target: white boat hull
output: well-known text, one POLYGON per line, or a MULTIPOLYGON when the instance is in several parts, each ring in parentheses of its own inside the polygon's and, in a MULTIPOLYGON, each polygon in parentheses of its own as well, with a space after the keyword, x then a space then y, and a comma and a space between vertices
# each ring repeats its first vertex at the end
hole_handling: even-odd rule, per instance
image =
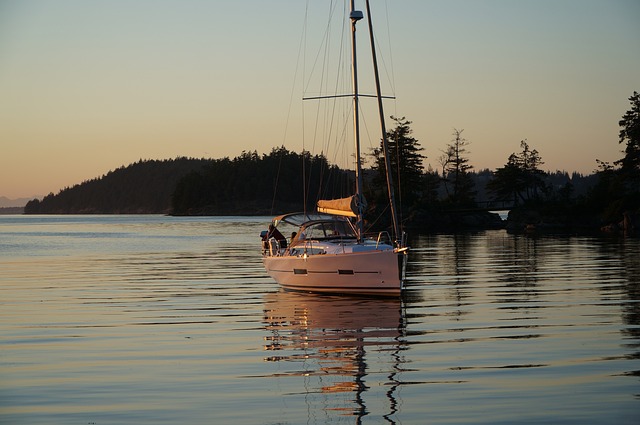
POLYGON ((399 296, 402 290, 403 282, 403 275, 406 253, 402 250, 373 250, 351 253, 291 256, 263 256, 263 262, 268 274, 285 289, 291 290, 311 292, 391 296, 399 296))

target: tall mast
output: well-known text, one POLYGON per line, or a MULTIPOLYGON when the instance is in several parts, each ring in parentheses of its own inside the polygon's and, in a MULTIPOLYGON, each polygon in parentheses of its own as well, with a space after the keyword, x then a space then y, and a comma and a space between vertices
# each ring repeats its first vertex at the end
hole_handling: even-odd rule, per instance
POLYGON ((352 66, 353 109, 354 129, 354 135, 356 162, 355 172, 356 174, 356 191, 358 214, 357 212, 358 240, 361 241, 364 233, 363 212, 364 205, 363 190, 363 183, 361 159, 360 154, 360 139, 359 116, 359 101, 358 82, 356 52, 356 22, 363 18, 363 12, 355 9, 355 0, 351 0, 350 5, 351 34, 352 66))
POLYGON ((398 238, 400 237, 395 198, 393 180, 391 172, 391 166, 388 146, 387 135, 380 83, 375 44, 369 0, 366 0, 366 6, 369 30, 373 64, 378 105, 384 155, 386 175, 386 180, 393 225, 393 232, 396 243, 398 243, 398 238))

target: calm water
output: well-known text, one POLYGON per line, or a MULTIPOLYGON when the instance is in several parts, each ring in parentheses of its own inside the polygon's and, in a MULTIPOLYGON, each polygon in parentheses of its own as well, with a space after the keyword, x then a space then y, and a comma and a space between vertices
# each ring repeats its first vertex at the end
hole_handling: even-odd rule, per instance
POLYGON ((413 237, 407 295, 401 300, 327 297, 281 292, 262 270, 258 234, 269 220, 257 218, 175 218, 159 216, 0 216, 0 424, 263 424, 392 423, 401 424, 484 423, 637 424, 640 417, 640 242, 636 240, 583 238, 531 238, 495 231, 463 236, 446 235, 413 237))

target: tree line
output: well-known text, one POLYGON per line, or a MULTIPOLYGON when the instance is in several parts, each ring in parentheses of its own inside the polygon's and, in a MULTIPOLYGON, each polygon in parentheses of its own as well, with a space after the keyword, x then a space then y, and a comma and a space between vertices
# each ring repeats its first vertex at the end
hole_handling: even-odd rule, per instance
POLYGON ((140 160, 135 163, 115 169, 104 175, 61 190, 56 194, 50 193, 41 200, 35 199, 27 203, 24 209, 25 214, 124 214, 147 213, 168 213, 171 209, 171 198, 178 182, 184 175, 192 171, 202 169, 209 160, 180 157, 175 159, 163 160, 140 160))
POLYGON ((249 215, 302 210, 306 202, 308 209, 313 209, 318 196, 331 198, 347 196, 353 186, 353 174, 330 164, 324 156, 305 152, 298 154, 281 147, 261 156, 256 151, 244 152, 236 158, 200 159, 182 157, 168 160, 141 160, 125 167, 121 167, 104 175, 61 190, 56 194, 50 193, 41 200, 35 199, 27 203, 24 209, 25 214, 117 214, 156 213, 182 215, 249 215), (314 192, 307 196, 303 194, 314 192))
MULTIPOLYGON (((618 221, 626 212, 637 213, 640 206, 640 96, 636 91, 630 98, 631 108, 620 120, 619 143, 625 145, 625 156, 612 164, 597 160, 598 170, 591 175, 585 176, 575 173, 542 171, 543 160, 539 152, 525 140, 520 141, 519 150, 508 156, 504 165, 495 170, 473 170, 467 149, 470 142, 463 137, 463 130, 454 129, 452 138, 438 159, 440 169, 424 168, 424 156, 419 141, 412 136, 411 122, 405 118, 392 117, 396 125, 386 135, 390 152, 391 168, 403 219, 408 222, 433 221, 434 212, 467 210, 493 204, 519 208, 563 211, 567 216, 583 215, 598 216, 601 221, 618 221)), ((151 160, 138 162, 112 171, 103 176, 48 195, 44 199, 30 201, 25 208, 25 213, 168 213, 179 215, 268 214, 314 209, 317 200, 344 197, 353 194, 354 173, 330 164, 323 155, 313 155, 308 152, 296 153, 280 147, 260 156, 256 151, 243 152, 236 158, 209 159, 179 158, 161 161, 151 160)), ((371 150, 373 166, 365 171, 365 194, 369 202, 370 213, 375 217, 384 211, 386 200, 384 161, 381 147, 371 150)))
MULTIPOLYGON (((391 153, 395 152, 396 159, 391 161, 397 178, 395 190, 402 193, 405 201, 402 208, 406 217, 419 216, 414 222, 437 222, 432 211, 456 211, 478 207, 480 197, 507 204, 514 214, 514 221, 521 225, 562 228, 571 230, 581 226, 592 228, 604 223, 624 223, 625 231, 639 226, 640 204, 640 96, 636 91, 629 99, 631 106, 619 122, 620 129, 618 143, 625 146, 625 156, 612 164, 595 159, 599 169, 592 175, 584 176, 574 173, 571 177, 565 172, 550 173, 542 170, 543 161, 540 153, 525 140, 520 141, 520 150, 509 155, 506 164, 492 172, 486 170, 476 174, 469 163, 467 148, 470 142, 462 137, 463 130, 454 129, 452 139, 438 159, 441 166, 439 170, 424 170, 422 165, 425 158, 421 153, 419 142, 411 136, 410 122, 403 118, 393 117, 397 127, 386 134, 391 153), (486 179, 479 178, 484 174, 486 179)), ((381 148, 375 148, 372 153, 375 159, 374 168, 378 185, 382 180, 384 165, 381 148)), ((371 192, 377 202, 382 202, 382 191, 371 192)))
POLYGON ((191 171, 178 182, 172 197, 172 212, 177 215, 205 214, 209 215, 232 214, 248 215, 261 214, 271 214, 315 209, 315 203, 318 198, 336 198, 347 196, 352 192, 353 182, 353 174, 327 162, 325 155, 312 155, 308 152, 297 153, 290 151, 283 147, 275 148, 268 154, 259 155, 256 151, 245 152, 233 159, 210 160, 202 169, 191 171))

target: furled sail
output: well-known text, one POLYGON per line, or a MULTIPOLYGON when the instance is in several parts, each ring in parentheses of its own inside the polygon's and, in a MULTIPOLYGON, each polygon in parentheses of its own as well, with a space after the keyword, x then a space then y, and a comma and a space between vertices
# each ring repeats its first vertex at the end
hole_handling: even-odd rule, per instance
MULTIPOLYGON (((355 195, 346 198, 327 200, 318 200, 317 207, 318 212, 341 216, 356 217, 358 212, 358 197, 355 195)), ((363 207, 366 207, 366 201, 363 200, 363 207)))

